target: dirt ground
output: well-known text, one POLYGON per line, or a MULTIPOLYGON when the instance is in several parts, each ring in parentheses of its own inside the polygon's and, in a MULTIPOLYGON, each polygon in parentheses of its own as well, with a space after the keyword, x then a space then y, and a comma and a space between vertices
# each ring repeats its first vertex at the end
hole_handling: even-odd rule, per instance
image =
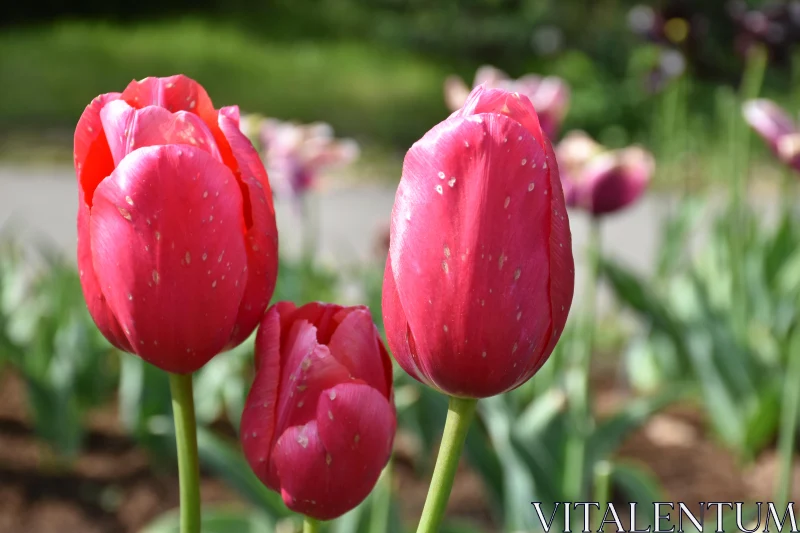
MULTIPOLYGON (((27 421, 24 385, 7 371, 0 375, 0 533, 133 533, 160 514, 179 505, 176 476, 157 471, 150 463, 146 454, 122 433, 112 407, 91 414, 89 421, 90 431, 84 451, 76 463, 67 469, 56 469, 46 447, 36 440, 27 421)), ((771 449, 760 456, 752 467, 741 468, 730 454, 706 435, 704 421, 695 408, 678 405, 659 414, 624 442, 619 457, 644 464, 660 479, 669 500, 686 502, 713 501, 767 501, 771 499, 776 471, 775 453, 771 449)), ((468 469, 461 467, 448 509, 450 514, 481 524, 491 531, 491 520, 480 478, 468 469)), ((395 469, 395 486, 402 515, 411 519, 418 517, 424 501, 428 480, 418 478, 408 463, 398 459, 395 469)), ((244 505, 234 492, 216 479, 204 475, 201 488, 203 501, 244 505)), ((616 403, 625 400, 625 395, 613 387, 600 384, 595 403, 599 410, 612 409, 616 403)), ((795 488, 800 484, 800 470, 795 468, 795 488)))

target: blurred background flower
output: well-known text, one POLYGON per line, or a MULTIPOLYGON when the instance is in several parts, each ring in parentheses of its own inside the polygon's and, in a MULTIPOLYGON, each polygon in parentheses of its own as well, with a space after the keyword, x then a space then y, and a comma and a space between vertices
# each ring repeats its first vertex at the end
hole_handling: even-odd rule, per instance
POLYGON ((556 154, 559 165, 565 197, 568 206, 583 209, 595 216, 608 214, 619 210, 631 204, 641 197, 655 170, 655 161, 651 153, 638 146, 632 146, 617 150, 610 150, 598 144, 583 131, 572 131, 566 135, 556 148, 556 154))
MULTIPOLYGON (((552 139, 557 137, 561 124, 568 109, 570 93, 569 87, 564 80, 554 76, 543 77, 533 74, 527 74, 515 80, 510 78, 506 73, 492 66, 484 65, 477 70, 472 88, 485 83, 487 88, 498 88, 525 95, 531 100, 537 112, 541 126, 546 135, 552 139)), ((444 89, 447 106, 453 111, 460 109, 466 100, 471 90, 462 79, 457 76, 449 76, 445 81, 444 89)))
POLYGON ((320 122, 305 124, 300 124, 269 118, 261 119, 254 117, 247 120, 255 122, 255 126, 248 122, 247 129, 258 131, 258 138, 270 180, 281 195, 290 198, 300 198, 315 185, 322 173, 328 169, 349 164, 357 159, 360 152, 358 144, 353 139, 336 139, 331 125, 320 122))

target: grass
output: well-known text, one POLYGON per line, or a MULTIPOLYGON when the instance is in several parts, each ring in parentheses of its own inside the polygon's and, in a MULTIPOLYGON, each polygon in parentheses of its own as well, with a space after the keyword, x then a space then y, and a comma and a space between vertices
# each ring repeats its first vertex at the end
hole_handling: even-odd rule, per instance
POLYGON ((0 129, 7 131, 58 126, 70 129, 93 96, 113 90, 121 90, 133 79, 184 73, 204 84, 217 106, 236 103, 246 111, 302 121, 324 120, 334 124, 339 134, 396 146, 408 145, 447 114, 442 97, 442 83, 449 70, 414 54, 351 42, 273 42, 242 32, 229 25, 190 20, 123 26, 83 22, 62 22, 49 26, 12 30, 0 34, 0 79, 5 80, 0 107, 0 129))

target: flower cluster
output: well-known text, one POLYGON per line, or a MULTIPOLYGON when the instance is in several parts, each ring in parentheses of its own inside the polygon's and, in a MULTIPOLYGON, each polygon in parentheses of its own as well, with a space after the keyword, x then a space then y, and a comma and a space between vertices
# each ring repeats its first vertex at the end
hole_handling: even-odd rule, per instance
MULTIPOLYGON (((254 122, 240 120, 238 107, 215 109, 201 85, 183 76, 133 81, 123 92, 100 95, 86 108, 75 132, 75 166, 78 184, 78 257, 84 294, 92 317, 110 342, 171 374, 182 488, 182 506, 195 505, 198 517, 185 513, 187 532, 199 524, 199 488, 184 486, 191 463, 193 428, 191 374, 219 353, 238 344, 256 330, 254 381, 242 414, 240 438, 245 457, 259 479, 295 511, 321 521, 335 518, 354 508, 371 492, 391 455, 396 427, 391 360, 367 308, 315 303, 300 306, 282 301, 266 309, 276 286, 278 238, 270 181, 258 153, 244 133, 254 122)), ((474 413, 474 400, 506 392, 529 380, 547 360, 563 332, 574 294, 574 268, 570 230, 559 167, 546 130, 557 126, 566 104, 566 87, 554 80, 527 78, 512 83, 516 91, 478 86, 451 117, 433 128, 407 152, 393 210, 383 292, 383 315, 394 358, 411 376, 452 397, 455 403, 474 413), (528 93, 547 103, 538 116, 528 93)), ((326 125, 299 126, 268 120, 258 125, 270 172, 297 194, 309 186, 319 167, 353 159, 358 151, 352 142, 336 142, 326 125)))

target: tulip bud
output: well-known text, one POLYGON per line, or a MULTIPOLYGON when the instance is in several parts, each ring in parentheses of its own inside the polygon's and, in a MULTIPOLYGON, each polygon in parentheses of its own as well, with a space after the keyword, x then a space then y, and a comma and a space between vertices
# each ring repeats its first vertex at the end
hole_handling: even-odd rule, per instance
POLYGON ((371 492, 390 456, 396 427, 396 419, 392 396, 392 365, 367 308, 314 303, 297 308, 292 303, 282 302, 271 307, 262 321, 256 337, 256 376, 247 399, 241 422, 241 438, 244 454, 257 477, 269 488, 280 493, 287 506, 294 511, 322 520, 335 518, 354 508, 371 492))
POLYGON ((398 363, 414 378, 454 397, 483 398, 511 390, 528 380, 549 357, 564 328, 573 296, 574 272, 570 230, 555 157, 529 99, 523 95, 479 87, 472 92, 464 107, 430 131, 407 152, 392 214, 390 248, 383 285, 383 310, 389 345, 398 363))
POLYGON ((655 170, 655 163, 651 154, 642 148, 634 146, 620 150, 610 151, 598 144, 583 132, 575 131, 567 135, 557 147, 556 152, 562 172, 561 177, 567 205, 585 210, 595 216, 602 215, 617 211, 631 204, 641 197, 655 170))
POLYGON ((746 102, 743 107, 743 115, 748 123, 764 140, 783 163, 800 171, 800 140, 800 133, 795 122, 775 103, 766 99, 757 99, 746 102))
POLYGON ((277 271, 277 233, 269 181, 256 151, 240 130, 237 106, 215 110, 204 88, 184 75, 131 82, 124 92, 97 96, 83 113, 76 128, 74 161, 79 188, 78 231, 78 261, 83 292, 91 315, 106 338, 117 347, 133 353, 164 370, 175 373, 190 373, 202 367, 212 356, 245 340, 261 319, 274 289, 277 271))

